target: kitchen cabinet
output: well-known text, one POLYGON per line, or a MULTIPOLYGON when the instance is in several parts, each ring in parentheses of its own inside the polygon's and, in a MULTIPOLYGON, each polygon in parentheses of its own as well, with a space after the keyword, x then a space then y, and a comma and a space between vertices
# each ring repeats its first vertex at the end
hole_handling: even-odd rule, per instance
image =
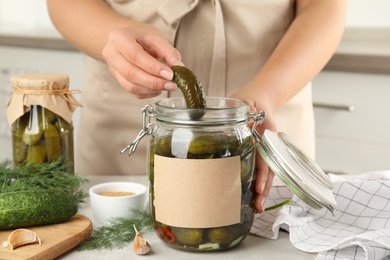
MULTIPOLYGON (((70 89, 82 89, 83 62, 84 58, 80 52, 67 50, 54 50, 23 47, 18 47, 0 46, 0 107, 0 159, 12 159, 12 154, 11 131, 6 119, 7 103, 12 94, 12 88, 9 82, 9 78, 13 75, 21 73, 31 72, 60 73, 67 74, 70 79, 70 89)), ((77 123, 79 116, 80 107, 75 112, 73 119, 75 130, 75 136, 77 136, 77 123)), ((80 95, 75 95, 75 99, 80 99, 80 95)))
POLYGON ((329 71, 323 70, 313 81, 313 97, 316 125, 316 161, 325 171, 340 174, 357 174, 369 171, 390 169, 390 122, 389 118, 390 108, 390 74, 361 73, 341 71, 329 71))

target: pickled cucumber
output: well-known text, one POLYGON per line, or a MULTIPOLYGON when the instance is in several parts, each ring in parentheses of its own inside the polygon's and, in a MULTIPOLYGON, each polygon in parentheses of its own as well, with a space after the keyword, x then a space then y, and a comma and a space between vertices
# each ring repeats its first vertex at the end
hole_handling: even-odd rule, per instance
MULTIPOLYGON (((75 162, 74 161, 74 148, 73 129, 73 125, 60 117, 58 117, 55 126, 59 134, 61 149, 61 153, 64 159, 70 162, 75 162)), ((74 172, 74 165, 71 163, 68 168, 66 172, 74 172)))
POLYGON ((200 136, 194 138, 190 143, 188 150, 188 154, 215 154, 217 153, 221 155, 221 157, 231 156, 235 154, 235 150, 237 150, 238 144, 238 140, 229 140, 229 138, 217 138, 210 136, 200 136))
POLYGON ((217 243, 225 245, 228 245, 236 239, 243 235, 241 229, 236 226, 230 226, 228 227, 222 227, 210 229, 208 234, 208 238, 211 243, 217 243))
POLYGON ((47 158, 48 162, 54 161, 59 159, 61 156, 61 147, 59 135, 55 126, 49 123, 44 130, 45 146, 47 154, 47 158))
POLYGON ((38 128, 38 130, 36 131, 26 131, 23 135, 23 140, 26 144, 30 145, 34 145, 37 144, 42 137, 43 133, 42 128, 38 128))
POLYGON ((17 136, 21 138, 25 130, 25 129, 29 122, 29 114, 27 113, 25 114, 15 121, 16 122, 12 125, 12 129, 17 136))
POLYGON ((172 66, 171 68, 174 73, 173 82, 177 84, 178 88, 182 91, 186 104, 187 108, 196 109, 204 109, 206 106, 205 99, 205 95, 203 91, 202 85, 196 76, 191 70, 184 66, 172 66))
POLYGON ((23 134, 27 125, 29 121, 29 115, 25 114, 15 121, 15 122, 12 126, 13 140, 12 138, 13 152, 13 156, 14 164, 18 166, 19 165, 25 161, 26 157, 27 150, 27 146, 25 142, 23 140, 23 134))
POLYGON ((37 143, 39 144, 31 145, 29 147, 27 153, 27 163, 36 163, 38 164, 46 162, 47 158, 46 150, 45 145, 44 143, 37 143))
POLYGON ((16 166, 18 166, 20 165, 26 160, 27 146, 23 141, 22 138, 13 138, 12 142, 13 148, 13 161, 16 166))
POLYGON ((203 233, 202 229, 186 228, 180 228, 172 227, 172 232, 177 242, 186 245, 197 245, 201 243, 203 238, 203 233))
POLYGON ((45 108, 39 107, 38 106, 38 110, 41 114, 42 112, 44 122, 45 124, 54 122, 54 121, 57 117, 57 115, 53 112, 45 108))
POLYGON ((253 169, 247 162, 243 161, 241 161, 241 180, 243 184, 247 183, 251 181, 253 177, 252 178, 253 173, 253 169))
POLYGON ((153 145, 153 153, 156 154, 164 156, 171 157, 172 156, 171 147, 171 139, 170 137, 167 137, 163 138, 152 138, 151 142, 152 142, 156 145, 153 145))
POLYGON ((38 112, 38 107, 36 106, 32 106, 29 112, 28 112, 24 115, 28 116, 28 122, 23 132, 23 140, 26 144, 30 145, 34 145, 38 143, 38 142, 41 138, 43 133, 42 128, 42 124, 40 123, 41 119, 41 113, 38 112))

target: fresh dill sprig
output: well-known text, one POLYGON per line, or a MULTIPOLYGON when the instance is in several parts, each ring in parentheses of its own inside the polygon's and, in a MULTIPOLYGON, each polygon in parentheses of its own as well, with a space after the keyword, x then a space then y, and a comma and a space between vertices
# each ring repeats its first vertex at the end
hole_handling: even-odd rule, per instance
POLYGON ((114 218, 110 221, 110 225, 106 226, 101 226, 94 230, 91 235, 86 241, 79 245, 78 250, 92 250, 107 249, 111 250, 115 248, 123 248, 130 242, 134 239, 135 235, 134 225, 138 230, 142 230, 144 228, 152 228, 152 223, 151 216, 149 212, 145 210, 133 210, 134 214, 134 218, 114 218))
POLYGON ((41 164, 24 164, 18 167, 12 167, 11 163, 7 161, 0 162, 0 193, 15 192, 25 190, 48 189, 61 189, 65 191, 73 192, 75 198, 78 203, 82 202, 89 195, 84 191, 82 190, 81 186, 88 181, 88 180, 73 173, 66 173, 65 171, 69 165, 64 160, 60 159, 55 161, 41 164))

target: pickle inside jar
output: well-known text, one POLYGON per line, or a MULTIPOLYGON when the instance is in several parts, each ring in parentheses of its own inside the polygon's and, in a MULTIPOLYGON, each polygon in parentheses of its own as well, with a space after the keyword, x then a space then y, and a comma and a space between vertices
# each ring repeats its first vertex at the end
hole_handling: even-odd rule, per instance
POLYGON ((171 231, 177 242, 181 244, 188 245, 198 245, 202 242, 203 238, 203 231, 202 229, 190 228, 184 228, 172 227, 171 231))
POLYGON ((26 159, 28 145, 23 141, 23 134, 27 125, 29 121, 29 114, 25 114, 22 116, 13 123, 12 128, 12 135, 13 157, 13 161, 14 165, 18 166, 22 164, 26 159))
POLYGON ((39 144, 31 145, 30 145, 27 151, 27 163, 30 163, 39 164, 47 162, 47 157, 46 148, 44 143, 37 143, 39 144))
POLYGON ((212 243, 218 243, 227 246, 229 246, 233 241, 242 237, 242 231, 239 227, 235 225, 236 226, 231 226, 223 227, 213 228, 208 231, 208 240, 212 243))
POLYGON ((47 158, 49 162, 57 160, 61 157, 61 147, 59 135, 57 130, 55 126, 49 123, 44 130, 45 145, 47 154, 47 158))
POLYGON ((201 83, 195 74, 188 68, 184 66, 173 66, 170 68, 174 71, 174 76, 172 80, 182 92, 187 108, 192 110, 189 113, 189 117, 194 120, 197 120, 203 117, 206 104, 205 94, 202 87, 201 83))

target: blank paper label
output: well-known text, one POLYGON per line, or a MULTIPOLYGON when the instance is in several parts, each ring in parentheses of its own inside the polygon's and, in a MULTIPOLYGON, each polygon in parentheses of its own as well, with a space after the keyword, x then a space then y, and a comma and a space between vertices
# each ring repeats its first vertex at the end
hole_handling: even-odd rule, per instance
POLYGON ((241 195, 240 156, 217 159, 183 159, 171 158, 155 155, 154 158, 154 186, 155 198, 154 202, 156 220, 160 222, 171 226, 193 228, 204 228, 224 226, 240 223, 241 195))

